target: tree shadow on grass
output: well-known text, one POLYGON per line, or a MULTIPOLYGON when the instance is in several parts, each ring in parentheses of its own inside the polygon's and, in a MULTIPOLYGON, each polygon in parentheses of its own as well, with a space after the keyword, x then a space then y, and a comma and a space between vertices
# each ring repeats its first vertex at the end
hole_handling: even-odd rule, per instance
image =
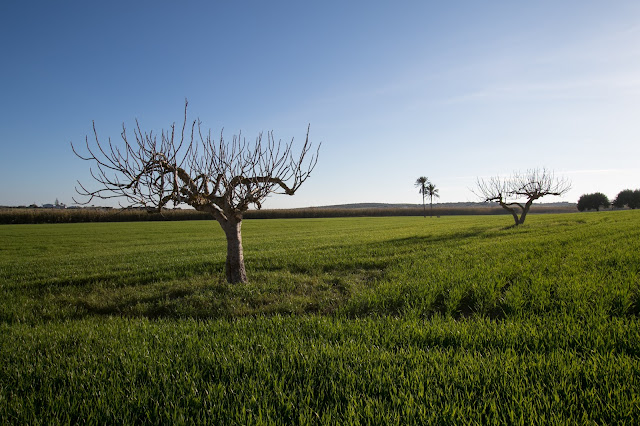
POLYGON ((110 288, 131 287, 146 285, 162 281, 178 279, 187 279, 208 274, 213 275, 224 275, 224 262, 211 262, 207 261, 182 265, 178 267, 161 266, 151 271, 145 270, 124 271, 121 273, 111 272, 94 275, 67 277, 55 277, 14 284, 10 287, 15 290, 34 294, 66 291, 80 291, 93 288, 97 285, 105 285, 110 288))
POLYGON ((227 284, 222 273, 166 282, 154 282, 121 288, 99 289, 81 294, 65 295, 54 298, 59 311, 66 311, 72 318, 79 319, 87 317, 106 316, 157 318, 195 318, 199 319, 232 318, 257 315, 296 314, 302 315, 311 314, 330 315, 336 312, 354 293, 380 279, 385 275, 380 269, 354 269, 335 272, 320 272, 310 275, 305 272, 279 271, 254 271, 249 283, 239 284, 227 284))
POLYGON ((390 244, 394 246, 406 244, 413 245, 419 245, 446 242, 457 242, 471 238, 478 237, 489 237, 493 236, 493 233, 486 229, 482 228, 476 228, 454 233, 449 233, 441 235, 440 234, 420 236, 413 236, 390 239, 378 244, 390 244))
POLYGON ((77 308, 81 308, 77 312, 85 312, 91 315, 119 315, 131 310, 130 308, 134 306, 142 306, 146 305, 153 306, 157 306, 161 308, 149 312, 151 317, 158 317, 162 310, 167 310, 160 307, 169 302, 183 298, 194 292, 184 289, 175 289, 162 294, 125 299, 126 300, 104 300, 100 302, 94 302, 84 299, 79 300, 75 303, 77 308))

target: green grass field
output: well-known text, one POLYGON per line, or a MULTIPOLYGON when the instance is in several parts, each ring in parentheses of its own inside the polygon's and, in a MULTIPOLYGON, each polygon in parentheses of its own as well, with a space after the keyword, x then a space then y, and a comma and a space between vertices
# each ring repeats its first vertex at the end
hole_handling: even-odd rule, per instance
POLYGON ((0 417, 6 424, 95 423, 328 424, 594 423, 601 424, 634 423, 640 416, 640 211, 621 211, 586 214, 532 215, 524 226, 512 227, 508 216, 419 217, 247 220, 242 227, 249 284, 229 285, 224 282, 225 240, 218 224, 212 221, 112 223, 0 226, 0 417))

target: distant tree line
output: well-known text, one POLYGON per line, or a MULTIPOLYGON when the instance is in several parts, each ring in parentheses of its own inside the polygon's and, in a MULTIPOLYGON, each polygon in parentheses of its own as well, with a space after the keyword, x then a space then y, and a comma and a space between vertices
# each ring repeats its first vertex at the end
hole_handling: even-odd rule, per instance
POLYGON ((605 194, 598 192, 594 193, 582 195, 578 201, 577 206, 578 210, 582 212, 586 210, 594 210, 599 211, 601 207, 604 208, 608 208, 611 204, 608 198, 605 194))
POLYGON ((628 189, 620 192, 617 196, 613 203, 614 207, 622 208, 626 206, 632 209, 640 207, 640 189, 632 190, 628 189))
POLYGON ((605 194, 599 192, 582 195, 578 201, 577 205, 578 211, 593 210, 599 211, 602 208, 608 208, 612 205, 617 208, 622 208, 627 207, 633 209, 640 208, 640 189, 633 190, 627 189, 620 192, 616 197, 612 203, 605 194))

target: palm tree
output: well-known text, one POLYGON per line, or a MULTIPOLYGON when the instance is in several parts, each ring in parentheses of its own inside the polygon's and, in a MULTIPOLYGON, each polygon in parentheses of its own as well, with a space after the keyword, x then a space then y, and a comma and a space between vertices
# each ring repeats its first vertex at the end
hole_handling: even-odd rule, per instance
POLYGON ((438 193, 439 191, 433 183, 429 182, 426 186, 426 190, 427 194, 430 198, 430 213, 431 217, 432 217, 433 210, 432 212, 433 205, 433 197, 439 198, 439 194, 438 193))
POLYGON ((423 211, 424 217, 426 217, 426 213, 425 198, 427 195, 427 187, 429 183, 428 178, 424 176, 420 176, 416 181, 414 186, 419 187, 419 191, 422 195, 423 201, 423 211))

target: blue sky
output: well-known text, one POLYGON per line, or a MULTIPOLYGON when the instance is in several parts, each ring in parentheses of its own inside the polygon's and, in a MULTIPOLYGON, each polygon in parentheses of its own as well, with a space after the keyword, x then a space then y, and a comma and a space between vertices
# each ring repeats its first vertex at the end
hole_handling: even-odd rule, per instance
POLYGON ((0 5, 0 148, 0 205, 43 204, 57 199, 70 205, 76 179, 90 185, 89 166, 74 156, 68 143, 82 144, 94 119, 100 136, 118 141, 123 121, 129 129, 137 118, 145 129, 158 131, 180 121, 186 97, 191 115, 217 135, 223 127, 227 138, 240 131, 251 140, 261 131, 273 130, 277 139, 302 141, 310 122, 312 141, 323 143, 316 171, 294 197, 273 196, 264 204, 265 208, 301 207, 358 202, 418 203, 422 200, 413 184, 418 176, 428 176, 440 190, 442 202, 477 201, 471 190, 477 178, 544 166, 571 180, 574 188, 565 196, 544 201, 576 201, 582 193, 601 191, 613 198, 622 189, 640 187, 640 1, 484 1, 369 1, 365 2, 227 1, 44 2, 46 1, 4 1, 0 5))

